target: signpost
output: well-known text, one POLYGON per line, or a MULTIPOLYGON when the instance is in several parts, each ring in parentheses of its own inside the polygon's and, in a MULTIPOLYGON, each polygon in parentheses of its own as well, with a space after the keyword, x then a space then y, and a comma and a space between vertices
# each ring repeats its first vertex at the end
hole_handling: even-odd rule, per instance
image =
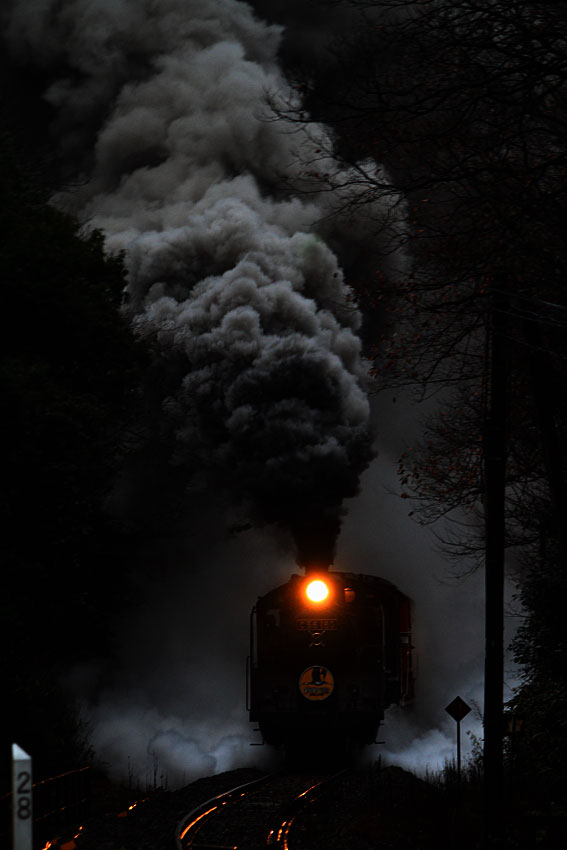
POLYGON ((461 751, 460 728, 460 724, 462 720, 472 709, 458 696, 444 709, 453 717, 457 724, 457 776, 458 782, 460 782, 461 770, 461 751))
POLYGON ((13 850, 32 850, 32 759, 23 749, 16 744, 12 744, 12 785, 13 793, 12 798, 13 850))

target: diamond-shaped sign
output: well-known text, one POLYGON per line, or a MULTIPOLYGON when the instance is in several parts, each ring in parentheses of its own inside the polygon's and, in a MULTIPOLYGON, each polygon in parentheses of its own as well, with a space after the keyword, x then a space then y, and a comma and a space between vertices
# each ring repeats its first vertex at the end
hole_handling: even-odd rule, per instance
POLYGON ((472 710, 458 695, 445 709, 452 717, 455 721, 459 722, 472 710))

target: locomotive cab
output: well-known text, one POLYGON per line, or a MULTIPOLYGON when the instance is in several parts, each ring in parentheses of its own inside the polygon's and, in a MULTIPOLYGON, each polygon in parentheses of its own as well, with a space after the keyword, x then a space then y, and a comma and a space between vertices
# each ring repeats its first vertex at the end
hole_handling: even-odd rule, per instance
POLYGON ((304 741, 335 744, 346 740, 360 745, 374 742, 385 708, 392 704, 408 702, 413 694, 410 601, 390 583, 380 578, 337 571, 292 576, 288 582, 258 599, 251 616, 251 643, 248 683, 248 705, 251 720, 257 723, 265 741, 270 744, 287 745, 304 741))

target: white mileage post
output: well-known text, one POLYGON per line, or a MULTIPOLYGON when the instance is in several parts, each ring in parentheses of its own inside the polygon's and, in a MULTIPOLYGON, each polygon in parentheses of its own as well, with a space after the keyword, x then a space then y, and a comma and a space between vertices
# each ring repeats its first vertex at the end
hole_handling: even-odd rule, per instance
POLYGON ((12 800, 13 850, 32 850, 32 759, 23 749, 16 744, 12 744, 12 783, 13 795, 12 800))

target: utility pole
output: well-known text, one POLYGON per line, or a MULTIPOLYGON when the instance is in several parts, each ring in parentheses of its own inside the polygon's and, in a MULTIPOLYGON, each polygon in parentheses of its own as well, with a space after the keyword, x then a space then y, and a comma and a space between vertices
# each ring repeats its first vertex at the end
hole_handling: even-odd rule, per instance
POLYGON ((485 679, 484 702, 484 846, 489 849, 493 846, 500 829, 503 807, 503 698, 504 606, 505 492, 507 394, 507 367, 505 353, 506 302, 502 294, 493 293, 489 324, 488 368, 489 382, 484 441, 485 505, 485 679))

